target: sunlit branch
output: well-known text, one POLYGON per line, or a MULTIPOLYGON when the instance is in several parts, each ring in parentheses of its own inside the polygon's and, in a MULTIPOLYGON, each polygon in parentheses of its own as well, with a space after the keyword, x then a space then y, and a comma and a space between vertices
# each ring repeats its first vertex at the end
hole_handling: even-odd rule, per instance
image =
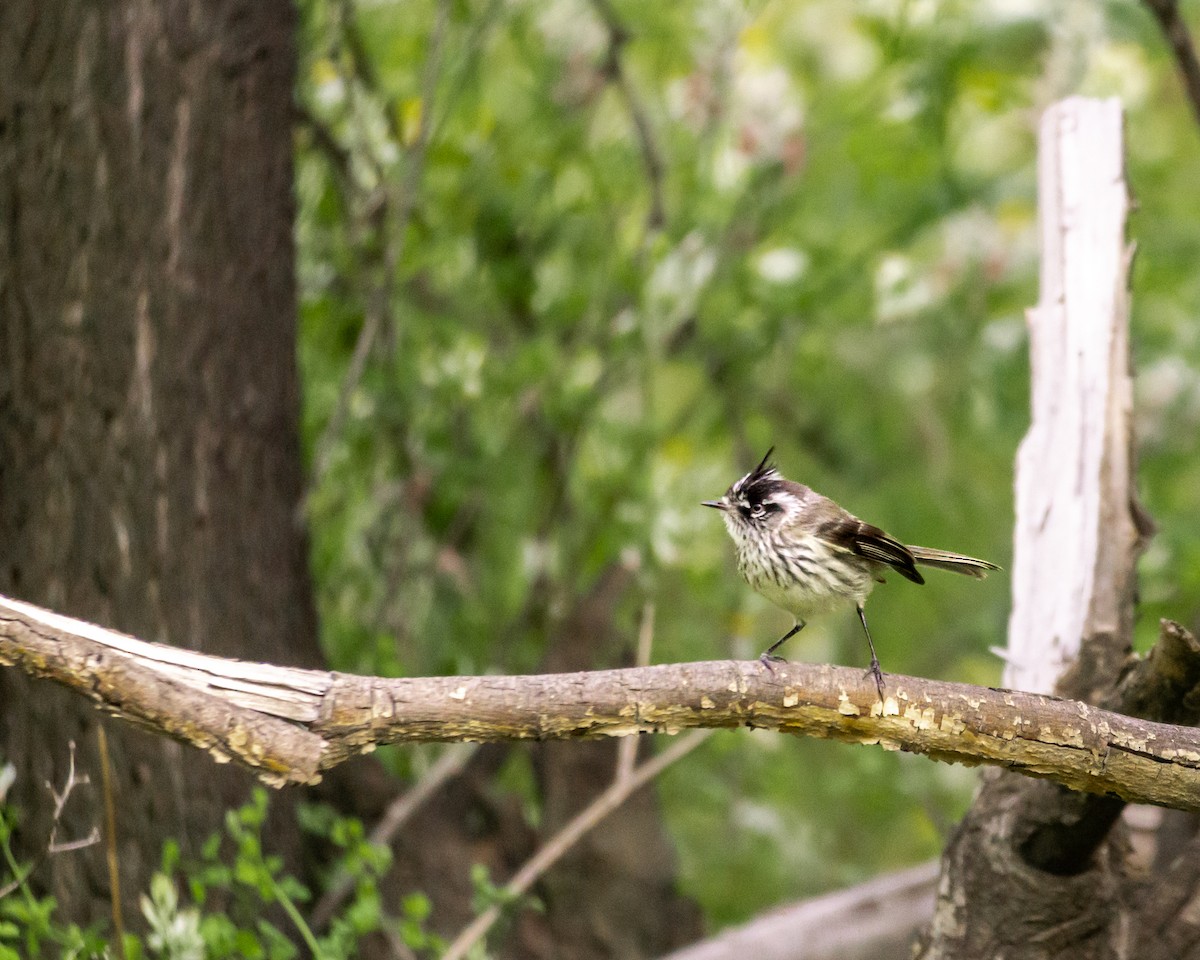
POLYGON ((1126 800, 1200 812, 1200 729, 1135 719, 1069 699, 888 674, 884 700, 858 668, 792 663, 767 671, 759 661, 714 661, 546 675, 380 678, 241 662, 147 642, 10 599, 0 599, 0 661, 72 688, 108 711, 248 767, 270 785, 320 780, 320 772, 380 745, 394 743, 598 738, 698 728, 753 727, 921 753, 941 761, 1000 766, 1086 792, 1111 794, 1126 800))

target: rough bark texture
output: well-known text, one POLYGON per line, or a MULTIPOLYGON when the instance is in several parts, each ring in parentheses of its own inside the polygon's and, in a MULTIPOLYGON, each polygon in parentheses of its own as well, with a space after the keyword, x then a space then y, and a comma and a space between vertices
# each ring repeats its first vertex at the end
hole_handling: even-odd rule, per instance
MULTIPOLYGON (((562 674, 381 678, 249 663, 147 643, 0 596, 0 663, 17 664, 33 675, 50 677, 130 719, 207 750, 222 761, 237 759, 270 783, 305 782, 380 744, 421 742, 603 739, 692 728, 757 727, 922 753, 941 761, 998 765, 1106 798, 1102 811, 1116 798, 1191 810, 1200 809, 1200 732, 1193 727, 1149 721, 1060 698, 889 674, 885 698, 853 668, 796 663, 765 669, 759 661, 714 661, 562 674), (286 719, 303 726, 278 727, 286 719)), ((1181 656, 1195 657, 1200 645, 1180 627, 1167 622, 1163 640, 1172 652, 1137 664, 1115 701, 1127 713, 1127 702, 1155 715, 1191 716, 1193 712, 1152 706, 1145 698, 1155 691, 1190 699, 1197 665, 1173 678, 1181 656)), ((1063 836, 1078 825, 1082 801, 1067 791, 1056 807, 1041 797, 1029 816, 1045 834, 1063 836)), ((1022 840, 1025 849, 1045 846, 1022 840)))
POLYGON ((1132 960, 1195 960, 1200 957, 1200 899, 1196 893, 1200 888, 1200 842, 1195 835, 1195 816, 1188 818, 1187 827, 1192 833, 1191 838, 1182 842, 1176 837, 1165 838, 1161 829, 1158 844, 1160 855, 1155 873, 1149 877, 1136 877, 1132 896, 1135 920, 1133 944, 1127 955, 1132 960))
MULTIPOLYGON (((71 0, 14 0, 0 5, 0 543, 0 591, 147 639, 278 664, 320 665, 297 511, 301 486, 297 445, 291 176, 295 9, 283 0, 222 0, 201 4, 128 0, 102 6, 71 0)), ((199 842, 244 794, 246 774, 198 760, 184 747, 113 725, 123 885, 140 890, 167 834, 199 842)), ((536 845, 515 800, 495 801, 488 782, 506 751, 484 751, 442 798, 419 815, 398 848, 397 876, 455 915, 442 931, 471 913, 470 864, 483 861, 499 879, 511 872, 536 845)), ((62 783, 70 739, 95 784, 95 711, 77 697, 6 669, 0 673, 0 749, 22 774, 10 796, 30 812, 25 840, 34 849, 46 838, 47 781, 62 783)), ((106 917, 109 892, 102 851, 52 859, 43 878, 73 917, 106 917)), ((371 821, 396 790, 375 766, 360 762, 332 776, 324 795, 371 821)), ((604 923, 652 946, 669 942, 673 911, 647 901, 639 919, 615 915, 619 902, 597 908, 604 923)), ((652 797, 645 792, 627 822, 655 839, 659 880, 669 885, 670 861, 652 797)), ((95 793, 84 790, 69 810, 59 838, 86 834, 99 819, 95 793)), ((246 744, 244 717, 229 713, 230 724, 206 746, 229 756, 246 744)), ((309 742, 284 728, 259 758, 271 763, 309 742)), ((211 716, 222 704, 177 688, 176 707, 188 703, 211 716)), ((129 689, 133 679, 118 666, 109 677, 129 689)), ((592 880, 621 893, 613 875, 592 880)))
MULTIPOLYGON (((1026 689, 1049 690, 1095 702, 1109 695, 1128 656, 1134 616, 1136 560, 1152 527, 1137 504, 1134 483, 1128 287, 1130 252, 1124 237, 1129 194, 1125 182, 1120 103, 1073 98, 1053 105, 1042 119, 1039 153, 1039 207, 1043 248, 1040 303, 1029 312, 1033 377, 1032 424, 1018 455, 1013 607, 1005 682, 1026 689)), ((1130 931, 1141 927, 1130 909, 1133 891, 1127 877, 1128 849, 1118 825, 1124 804, 1113 797, 1084 798, 1056 787, 992 774, 946 849, 937 907, 918 954, 927 960, 1019 954, 1024 957, 1101 958, 1128 956, 1130 931)), ((1176 705, 1158 704, 1155 716, 1172 715, 1176 705)), ((1143 692, 1134 690, 1123 709, 1134 709, 1143 692)))
POLYGON ((921 957, 965 958, 1018 956, 1026 960, 1057 960, 1061 958, 1115 958, 1123 955, 1120 938, 1126 913, 1122 905, 1121 846, 1102 846, 1089 870, 1058 877, 1030 866, 1014 853, 1019 839, 1013 834, 1020 826, 1019 811, 1027 784, 1003 773, 987 777, 984 789, 943 855, 939 901, 921 957))
MULTIPOLYGON (((295 365, 290 116, 294 65, 294 9, 286 0, 217 0, 205 4, 10 0, 0 6, 0 450, 0 589, 57 610, 182 647, 309 666, 319 665, 303 539, 296 517, 301 487, 295 365)), ((174 743, 108 723, 118 797, 117 839, 126 906, 133 906, 167 834, 194 845, 219 824, 222 810, 243 798, 250 778, 241 770, 213 768, 174 743)), ((97 785, 95 710, 76 696, 6 670, 0 674, 0 748, 20 773, 11 797, 28 812, 22 840, 35 849, 46 840, 47 782, 62 783, 72 739, 81 765, 97 785)), ((108 916, 109 885, 101 847, 52 858, 37 878, 77 920, 108 916)), ((96 790, 79 791, 59 838, 85 834, 101 820, 96 790)))

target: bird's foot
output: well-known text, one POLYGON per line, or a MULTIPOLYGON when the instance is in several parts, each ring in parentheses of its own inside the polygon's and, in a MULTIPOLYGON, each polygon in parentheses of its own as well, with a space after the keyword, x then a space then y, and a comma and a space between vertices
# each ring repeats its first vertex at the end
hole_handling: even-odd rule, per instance
POLYGON ((864 673, 864 678, 870 676, 874 678, 881 703, 884 703, 884 693, 885 685, 880 665, 878 660, 873 658, 869 667, 864 673))
POLYGON ((774 673, 773 663, 787 663, 786 659, 780 656, 775 655, 765 652, 758 657, 760 661, 769 672, 774 673))

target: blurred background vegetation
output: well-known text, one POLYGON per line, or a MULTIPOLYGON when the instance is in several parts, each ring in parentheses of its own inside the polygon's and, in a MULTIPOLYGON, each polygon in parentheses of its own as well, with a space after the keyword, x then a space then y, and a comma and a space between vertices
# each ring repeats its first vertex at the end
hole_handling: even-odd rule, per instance
MULTIPOLYGON (((546 662, 550 639, 602 574, 628 570, 629 584, 610 613, 628 652, 598 651, 595 667, 628 662, 646 604, 655 606, 654 662, 755 656, 791 622, 741 584, 720 518, 701 508, 775 444, 780 468, 903 539, 1011 563, 1012 463, 1029 415, 1024 309, 1037 301, 1035 127, 1042 108, 1065 94, 1119 96, 1128 112, 1129 174, 1136 194, 1134 312, 1143 498, 1161 529, 1143 563, 1141 643, 1164 615, 1195 626, 1200 597, 1200 470, 1195 441, 1200 412, 1199 136, 1155 21, 1137 2, 934 2, 927 0, 630 3, 623 0, 303 0, 297 174, 305 435, 313 481, 308 502, 324 644, 336 668, 389 675, 535 671, 546 662)), ((969 800, 975 774, 918 758, 742 731, 718 734, 659 781, 668 823, 681 855, 684 886, 719 923, 932 856, 969 800)), ((998 682, 1009 598, 1004 573, 981 584, 934 573, 923 590, 895 581, 872 596, 872 625, 885 670, 979 683, 998 682)), ((791 649, 792 657, 866 665, 868 651, 850 612, 812 623, 791 649)), ((540 815, 519 758, 505 771, 504 790, 525 791, 529 818, 540 815)), ((432 754, 396 751, 387 758, 400 773, 417 776, 432 754)))

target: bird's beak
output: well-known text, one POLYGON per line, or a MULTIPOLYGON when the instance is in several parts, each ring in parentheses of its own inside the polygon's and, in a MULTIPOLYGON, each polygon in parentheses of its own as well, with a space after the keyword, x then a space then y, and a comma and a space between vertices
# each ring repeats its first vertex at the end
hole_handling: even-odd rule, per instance
POLYGON ((702 505, 724 511, 728 509, 727 503, 723 500, 711 500, 709 501, 703 501, 702 505))

